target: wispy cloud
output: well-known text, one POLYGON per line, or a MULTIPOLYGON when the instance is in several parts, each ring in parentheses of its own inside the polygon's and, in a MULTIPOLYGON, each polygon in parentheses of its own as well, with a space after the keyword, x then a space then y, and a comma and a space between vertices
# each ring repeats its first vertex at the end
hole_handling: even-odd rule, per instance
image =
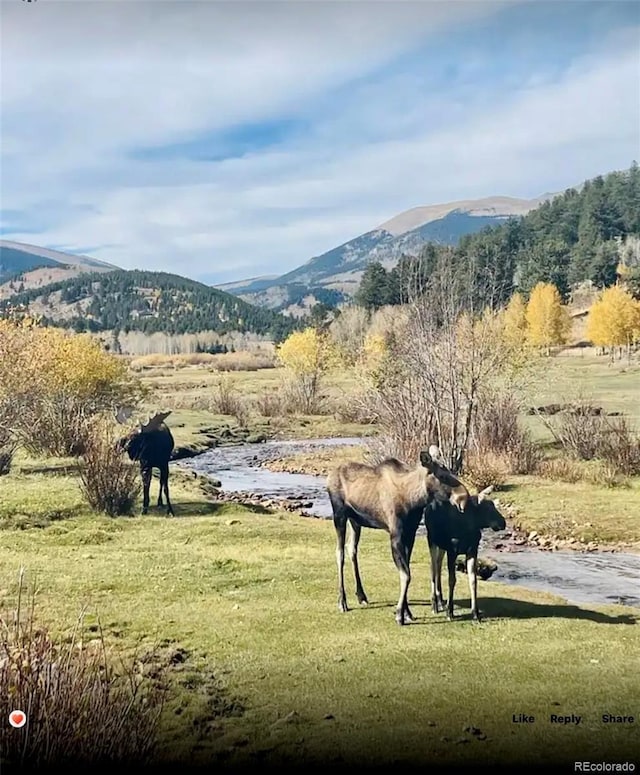
POLYGON ((98 244, 92 255, 126 267, 157 268, 217 281, 285 271, 415 205, 495 194, 529 196, 563 188, 595 174, 627 166, 640 147, 640 10, 632 3, 295 2, 213 3, 183 2, 49 2, 38 5, 2 3, 2 173, 2 232, 9 238, 75 250, 98 244))

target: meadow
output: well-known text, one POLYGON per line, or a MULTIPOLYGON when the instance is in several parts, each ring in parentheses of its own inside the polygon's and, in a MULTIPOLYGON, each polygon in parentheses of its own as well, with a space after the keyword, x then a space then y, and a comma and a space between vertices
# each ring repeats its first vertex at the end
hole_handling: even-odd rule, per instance
MULTIPOLYGON (((572 605, 557 597, 491 581, 479 583, 480 607, 487 619, 478 626, 469 621, 467 580, 461 575, 455 592, 459 618, 452 623, 430 611, 427 551, 424 538, 415 548, 410 596, 418 622, 400 629, 393 619, 398 580, 385 535, 365 530, 361 546, 361 571, 371 605, 338 614, 332 523, 211 500, 195 479, 174 469, 170 481, 176 519, 152 507, 149 516, 111 518, 92 514, 82 498, 74 459, 33 458, 20 451, 9 474, 0 478, 0 570, 3 617, 8 619, 16 598, 19 568, 25 568, 27 582, 37 587, 35 616, 54 633, 67 634, 84 610, 83 631, 90 640, 100 630, 109 648, 119 653, 156 653, 168 665, 170 689, 163 714, 157 759, 166 762, 224 766, 312 761, 334 764, 373 763, 513 764, 639 759, 640 611, 622 606, 572 605), (603 724, 601 716, 605 713, 636 716, 636 724, 603 724), (582 716, 577 727, 550 723, 551 714, 582 716), (536 717, 532 724, 515 723, 512 717, 522 713, 536 717)), ((500 497, 518 506, 520 520, 532 527, 580 530, 599 540, 638 546, 640 490, 637 478, 620 488, 557 482, 532 476, 512 478, 500 497)), ((141 372, 151 390, 148 407, 177 405, 170 421, 178 445, 201 448, 237 432, 238 420, 200 406, 221 375, 206 365, 163 366, 141 372)), ((607 409, 637 414, 637 365, 628 369, 588 355, 554 360, 558 375, 532 403, 567 399, 578 383, 607 409)), ((342 422, 336 414, 266 418, 247 414, 251 433, 299 438, 373 433, 372 425, 342 422)), ((279 387, 278 369, 229 372, 229 378, 245 398, 279 387)), ((343 374, 330 384, 329 395, 342 401, 352 386, 343 374)), ((350 605, 356 605, 351 570, 347 560, 347 592, 350 605)), ((330 466, 330 457, 315 465, 330 466)))

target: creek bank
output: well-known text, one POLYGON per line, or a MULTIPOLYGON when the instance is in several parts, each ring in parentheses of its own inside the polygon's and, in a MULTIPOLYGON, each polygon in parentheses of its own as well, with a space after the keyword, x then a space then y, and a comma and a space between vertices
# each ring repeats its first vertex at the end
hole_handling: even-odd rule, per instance
MULTIPOLYGON (((522 514, 514 505, 502 499, 499 490, 493 500, 497 507, 501 509, 508 524, 507 531, 500 534, 500 539, 491 540, 493 549, 502 552, 517 551, 523 548, 531 548, 547 552, 566 550, 581 552, 625 552, 640 553, 640 546, 621 542, 610 543, 595 541, 584 541, 574 535, 564 536, 527 529, 522 523, 522 514)), ((308 449, 300 449, 300 453, 290 458, 279 458, 268 455, 254 464, 273 472, 317 476, 326 476, 330 467, 342 461, 331 460, 328 454, 325 458, 318 455, 317 450, 312 447, 308 449), (309 455, 307 460, 304 455, 309 455)), ((345 458, 360 460, 362 445, 344 446, 345 458)), ((588 528, 593 526, 587 522, 583 527, 588 528)))
MULTIPOLYGON (((483 531, 480 553, 490 562, 497 560, 497 570, 494 575, 496 580, 553 593, 575 603, 617 603, 640 607, 640 556, 621 551, 621 546, 607 547, 609 551, 597 551, 603 546, 580 544, 577 539, 539 536, 533 531, 526 532, 521 525, 522 519, 515 507, 503 500, 505 494, 497 493, 498 506, 508 520, 508 530, 501 532, 483 531)), ((269 470, 273 463, 302 453, 316 456, 319 449, 343 447, 336 457, 347 452, 346 448, 363 444, 361 438, 327 438, 314 440, 268 441, 261 444, 235 444, 223 445, 195 458, 178 463, 173 470, 201 480, 203 491, 210 500, 242 504, 255 509, 290 512, 304 517, 331 518, 331 509, 323 476, 269 470)), ((423 536, 427 532, 422 525, 419 531, 423 536)))
MULTIPOLYGON (((225 445, 250 444, 257 444, 265 442, 271 437, 265 432, 238 426, 213 426, 199 429, 195 433, 198 437, 196 441, 186 444, 176 445, 171 457, 172 461, 194 458, 212 449, 225 445)), ((178 428, 184 426, 178 425, 178 428)))

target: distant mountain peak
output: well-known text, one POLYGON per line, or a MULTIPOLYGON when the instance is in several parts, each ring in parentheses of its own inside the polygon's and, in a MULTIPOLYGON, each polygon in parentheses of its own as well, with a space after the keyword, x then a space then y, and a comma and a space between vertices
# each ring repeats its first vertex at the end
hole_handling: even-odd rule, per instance
POLYGON ((393 266, 403 254, 417 254, 427 242, 456 245, 461 237, 504 222, 509 217, 524 215, 555 195, 547 194, 532 200, 506 196, 496 196, 477 199, 469 199, 412 208, 397 215, 374 228, 322 254, 311 258, 295 269, 275 278, 261 278, 230 283, 220 286, 248 301, 277 310, 288 309, 301 295, 303 286, 319 300, 324 293, 352 293, 357 286, 363 270, 372 261, 379 261, 387 267, 393 266))
POLYGON ((401 235, 437 220, 444 218, 452 212, 458 212, 473 216, 506 217, 523 215, 533 209, 545 199, 555 196, 555 194, 547 194, 531 200, 505 196, 488 197, 474 200, 470 199, 432 205, 414 207, 395 216, 382 224, 377 228, 396 236, 401 235))

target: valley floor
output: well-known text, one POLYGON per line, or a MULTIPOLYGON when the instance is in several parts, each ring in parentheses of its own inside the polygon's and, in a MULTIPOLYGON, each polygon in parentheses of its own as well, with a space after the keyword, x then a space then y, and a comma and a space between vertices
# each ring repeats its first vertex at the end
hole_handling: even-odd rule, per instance
MULTIPOLYGON (((461 575, 455 596, 459 619, 451 623, 429 611, 427 550, 417 546, 410 598, 419 621, 400 629, 393 618, 398 583, 386 536, 367 530, 362 542, 361 569, 371 606, 341 614, 337 611, 333 527, 329 522, 211 503, 193 481, 177 476, 173 489, 177 518, 160 515, 113 519, 89 515, 83 505, 74 471, 22 460, 11 474, 0 479, 2 605, 5 612, 15 598, 18 567, 38 586, 36 617, 55 631, 68 632, 86 605, 89 624, 99 618, 108 643, 124 651, 158 646, 180 654, 162 727, 159 758, 176 762, 234 764, 317 760, 330 763, 421 762, 466 764, 639 759, 640 743, 636 724, 603 724, 602 713, 637 715, 640 690, 639 611, 625 607, 570 606, 557 598, 494 582, 480 584, 480 605, 487 618, 480 626, 469 621, 466 581, 461 575), (578 726, 550 723, 551 714, 581 716, 578 726), (513 715, 535 715, 535 724, 514 723, 513 715)), ((347 565, 349 603, 355 603, 350 569, 347 565)))

